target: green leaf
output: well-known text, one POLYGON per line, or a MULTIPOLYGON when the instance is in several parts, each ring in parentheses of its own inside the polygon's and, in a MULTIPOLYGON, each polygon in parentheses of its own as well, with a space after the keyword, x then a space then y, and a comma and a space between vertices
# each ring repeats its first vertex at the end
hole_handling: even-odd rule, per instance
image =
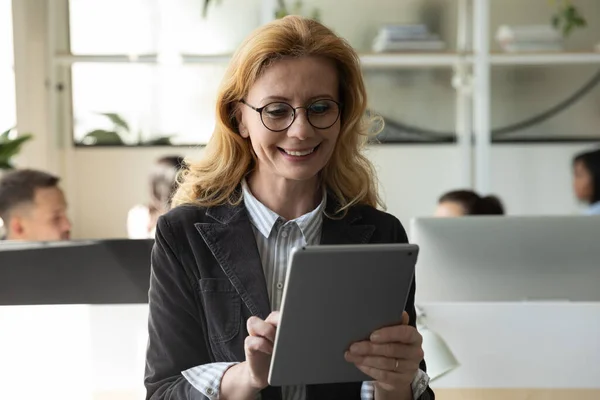
POLYGON ((127 131, 129 131, 129 126, 127 122, 119 115, 115 113, 98 113, 110 119, 113 124, 117 127, 121 128, 127 131))
POLYGON ((114 131, 110 131, 99 129, 87 133, 82 140, 81 143, 87 145, 123 145, 124 143, 118 133, 114 131))
POLYGON ((8 138, 6 132, 2 134, 2 140, 0 140, 0 161, 7 164, 11 164, 10 162, 11 158, 18 154, 23 144, 29 140, 32 139, 32 135, 26 134, 12 140, 8 138))
POLYGON ((160 137, 158 137, 147 141, 143 143, 145 144, 152 145, 162 145, 166 146, 171 145, 171 136, 164 136, 160 137))
POLYGON ((559 29, 560 23, 560 18, 558 14, 554 14, 552 17, 552 25, 555 29, 559 29))

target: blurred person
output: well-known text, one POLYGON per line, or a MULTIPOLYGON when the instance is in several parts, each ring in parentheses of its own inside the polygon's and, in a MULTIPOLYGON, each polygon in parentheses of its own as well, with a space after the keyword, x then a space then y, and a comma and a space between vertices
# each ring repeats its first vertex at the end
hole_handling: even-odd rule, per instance
POLYGON ((296 246, 322 244, 407 243, 407 235, 398 218, 381 211, 374 168, 362 151, 368 140, 367 98, 358 55, 347 42, 318 22, 296 16, 288 16, 263 25, 247 37, 232 58, 218 91, 215 129, 200 161, 189 165, 174 196, 172 209, 158 220, 155 245, 152 252, 149 303, 148 341, 145 376, 147 400, 187 399, 290 399, 434 400, 423 361, 422 338, 416 328, 415 285, 413 281, 401 322, 378 330, 364 340, 353 344, 339 357, 369 376, 364 382, 270 387, 267 380, 282 298, 280 279, 285 275, 291 251, 296 246))
POLYGON ((574 192, 578 200, 584 203, 588 206, 584 213, 588 215, 600 215, 600 149, 582 153, 575 156, 573 162, 573 186, 574 192))
POLYGON ((0 217, 4 223, 5 235, 7 240, 37 241, 51 241, 70 240, 71 223, 67 215, 67 204, 63 191, 58 187, 60 178, 48 173, 30 169, 19 169, 4 174, 0 180, 0 217))
POLYGON ((136 205, 128 212, 127 225, 128 237, 132 239, 137 239, 154 238, 157 220, 162 215, 170 209, 172 197, 177 187, 177 175, 184 165, 184 161, 183 157, 177 156, 166 156, 157 160, 150 173, 149 177, 150 199, 148 205, 136 205))
POLYGON ((434 215, 438 217, 457 217, 471 215, 501 215, 505 214, 504 208, 499 198, 495 196, 491 195, 483 197, 470 190, 458 190, 451 191, 441 196, 434 215))

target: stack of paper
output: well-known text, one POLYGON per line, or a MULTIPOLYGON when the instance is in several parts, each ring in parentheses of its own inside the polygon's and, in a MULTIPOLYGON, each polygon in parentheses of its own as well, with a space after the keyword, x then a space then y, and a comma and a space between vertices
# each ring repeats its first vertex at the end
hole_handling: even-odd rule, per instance
POLYGON ((496 39, 504 51, 509 52, 557 52, 563 50, 563 41, 559 32, 549 25, 533 25, 513 26, 503 25, 498 28, 496 35, 496 39))
POLYGON ((394 24, 392 25, 385 25, 380 28, 378 34, 375 38, 372 46, 372 50, 377 53, 386 52, 421 51, 439 51, 445 48, 444 42, 440 40, 439 36, 434 34, 430 33, 428 27, 422 24, 394 24))

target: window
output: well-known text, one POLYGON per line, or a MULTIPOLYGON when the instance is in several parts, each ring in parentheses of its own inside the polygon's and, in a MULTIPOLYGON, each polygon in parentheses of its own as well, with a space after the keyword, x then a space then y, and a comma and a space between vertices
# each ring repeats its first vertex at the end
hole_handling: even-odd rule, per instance
POLYGON ((69 11, 71 55, 67 57, 71 65, 72 89, 73 131, 75 143, 83 145, 122 144, 131 145, 164 144, 194 145, 207 143, 214 127, 216 92, 230 55, 248 33, 260 25, 261 1, 222 1, 209 8, 207 17, 203 16, 203 0, 130 0, 126 2, 118 0, 69 0, 69 11), (223 56, 210 59, 203 56, 223 56))
POLYGON ((15 86, 14 64, 13 43, 12 10, 11 0, 0 0, 0 133, 3 132, 16 125, 16 109, 15 86))

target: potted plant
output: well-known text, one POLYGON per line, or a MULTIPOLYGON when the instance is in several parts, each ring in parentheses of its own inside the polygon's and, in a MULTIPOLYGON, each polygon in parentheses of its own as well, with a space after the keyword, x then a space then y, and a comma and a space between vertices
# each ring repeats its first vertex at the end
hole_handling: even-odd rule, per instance
POLYGON ((569 0, 549 0, 552 6, 554 6, 556 10, 551 19, 553 27, 561 32, 563 37, 568 37, 574 29, 587 26, 587 22, 576 6, 569 0))
POLYGON ((0 134, 0 173, 5 170, 9 170, 14 168, 13 159, 20 151, 23 144, 33 138, 31 134, 25 134, 17 136, 14 128, 11 128, 0 134))

